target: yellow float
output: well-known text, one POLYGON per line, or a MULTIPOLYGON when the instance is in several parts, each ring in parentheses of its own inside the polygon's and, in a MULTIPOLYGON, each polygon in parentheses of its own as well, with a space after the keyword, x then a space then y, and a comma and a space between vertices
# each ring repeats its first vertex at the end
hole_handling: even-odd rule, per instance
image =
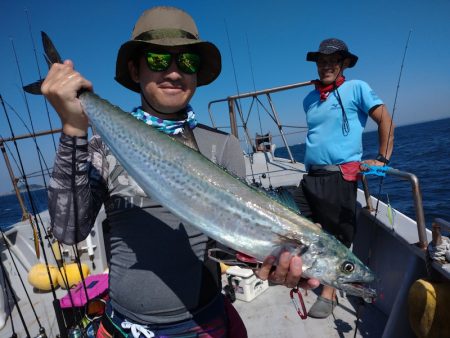
POLYGON ((408 299, 409 319, 411 327, 418 338, 435 338, 450 337, 450 320, 448 307, 450 303, 450 282, 434 282, 423 279, 419 279, 413 283, 409 291, 408 299))
POLYGON ((35 288, 42 291, 50 291, 51 287, 50 278, 55 288, 58 286, 57 280, 58 278, 58 271, 57 266, 49 265, 50 277, 45 264, 39 263, 32 267, 28 273, 28 282, 35 288))
MULTIPOLYGON (((58 284, 62 287, 60 288, 67 289, 66 284, 71 288, 79 283, 82 279, 80 274, 79 267, 77 263, 72 263, 70 264, 66 264, 60 268, 60 273, 58 273, 58 284), (67 279, 67 284, 66 282, 67 279)), ((87 264, 81 263, 83 278, 86 278, 90 272, 89 268, 87 264)))

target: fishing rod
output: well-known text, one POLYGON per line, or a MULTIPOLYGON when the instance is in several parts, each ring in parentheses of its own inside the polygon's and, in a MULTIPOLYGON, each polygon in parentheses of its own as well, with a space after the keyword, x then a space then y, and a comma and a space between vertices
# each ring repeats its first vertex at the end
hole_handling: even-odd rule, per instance
MULTIPOLYGON (((242 106, 241 101, 239 98, 236 105, 240 117, 243 124, 243 127, 246 138, 247 145, 252 147, 253 150, 255 150, 254 146, 252 144, 251 138, 249 134, 248 133, 247 124, 244 118, 242 111, 242 106)), ((237 78, 236 69, 234 61, 233 53, 232 51, 230 38, 228 28, 226 21, 227 20, 224 20, 225 28, 227 36, 228 46, 229 47, 232 64, 233 71, 235 83, 238 95, 239 97, 240 92, 237 78)))
MULTIPOLYGON (((53 284, 50 272, 48 260, 46 253, 45 248, 40 229, 37 221, 35 227, 30 216, 29 217, 30 225, 32 229, 34 235, 38 234, 37 235, 38 240, 42 250, 48 276, 49 280, 50 280, 51 290, 54 298, 56 298, 55 288, 53 284)), ((24 182, 29 200, 33 215, 35 220, 37 220, 37 211, 34 202, 26 176, 24 176, 24 182)), ((14 131, 12 127, 11 122, 1 95, 0 96, 0 100, 2 104, 11 134, 14 138, 14 131)), ((20 166, 21 172, 25 172, 22 159, 20 154, 16 140, 14 139, 13 142, 17 153, 20 166)), ((45 330, 38 321, 40 327, 39 330, 45 332, 45 330)), ((21 278, 19 273, 20 280, 21 278)), ((33 306, 31 302, 31 306, 33 306)))
MULTIPOLYGON (((389 128, 388 137, 384 155, 385 158, 387 158, 387 154, 389 149, 389 145, 390 139, 393 129, 393 123, 396 110, 397 101, 402 75, 408 47, 410 41, 412 30, 410 30, 408 36, 405 46, 399 74, 394 101, 392 113, 391 122, 389 128)), ((378 195, 376 208, 375 213, 375 217, 377 216, 378 212, 379 205, 381 192, 384 181, 384 176, 381 176, 380 179, 378 195)), ((384 166, 388 165, 385 162, 384 166)))
MULTIPOLYGON (((32 43, 33 49, 34 54, 39 78, 42 78, 42 76, 39 64, 37 55, 36 48, 32 32, 31 23, 28 11, 27 9, 23 10, 25 11, 27 17, 29 32, 30 38, 32 43)), ((54 130, 53 129, 52 123, 50 117, 50 113, 47 101, 44 96, 43 98, 45 107, 47 115, 48 122, 50 127, 50 130, 54 130)), ((55 152, 56 150, 56 144, 55 139, 53 133, 52 135, 52 139, 54 147, 55 152)))
MULTIPOLYGON (((44 56, 49 66, 55 63, 62 63, 62 60, 53 43, 45 32, 41 32, 43 47, 44 45, 44 56)), ((54 305, 55 312, 58 318, 58 324, 60 329, 60 333, 63 338, 68 335, 68 331, 67 322, 66 322, 58 300, 54 297, 53 305, 54 305)), ((80 275, 83 288, 87 302, 89 302, 89 297, 82 267, 79 252, 76 244, 72 246, 74 251, 75 261, 80 275)), ((26 92, 37 95, 42 95, 41 86, 43 80, 41 77, 39 80, 26 86, 23 86, 23 90, 26 92)), ((75 178, 73 175, 72 179, 73 205, 75 210, 74 217, 74 221, 75 225, 78 225, 78 211, 77 188, 75 178)), ((85 329, 76 324, 71 330, 75 330, 79 334, 85 335, 85 329)), ((71 303, 74 304, 68 282, 67 274, 65 280, 64 280, 71 303)), ((75 243, 78 243, 78 233, 75 231, 75 243)), ((77 171, 75 161, 72 168, 73 172, 77 171)), ((75 314, 75 307, 71 307, 75 314)))
MULTIPOLYGON (((3 97, 2 99, 3 103, 12 111, 23 125, 24 127, 27 131, 29 136, 28 137, 36 138, 39 134, 36 134, 31 131, 25 122, 20 115, 14 108, 11 104, 9 104, 3 97)), ((42 170, 34 172, 37 174, 37 173, 41 173, 41 175, 47 173, 48 176, 50 172, 50 169, 38 144, 36 143, 35 142, 37 152, 39 157, 41 158, 45 168, 45 171, 42 170)), ((55 130, 51 130, 47 132, 53 134, 53 131, 57 131, 55 130)), ((14 160, 14 155, 10 150, 10 153, 14 160)), ((26 176, 31 178, 30 174, 26 176)), ((25 172, 20 174, 25 175, 25 172)), ((17 162, 15 160, 16 164, 17 166, 17 162)), ((19 138, 18 136, 16 139, 19 138)))
MULTIPOLYGON (((25 217, 28 218, 31 226, 33 230, 33 234, 35 238, 35 241, 41 243, 43 249, 43 242, 41 238, 36 239, 40 234, 39 225, 41 225, 43 229, 45 234, 45 238, 50 242, 50 237, 45 229, 44 224, 41 217, 36 208, 34 199, 31 193, 28 183, 28 179, 25 173, 25 171, 18 146, 16 141, 20 138, 15 136, 9 116, 8 112, 5 105, 6 103, 0 93, 0 101, 4 111, 12 137, 8 140, 13 141, 13 143, 18 157, 18 161, 13 157, 20 173, 25 186, 30 205, 33 212, 33 216, 36 223, 34 227, 33 220, 27 211, 25 217)), ((39 245, 35 244, 36 248, 36 255, 39 260, 39 250, 39 245)), ((36 144, 38 152, 40 153, 40 148, 36 144)), ((37 134, 30 135, 35 139, 37 134)), ((41 174, 45 175, 42 168, 41 169, 41 174)), ((46 166, 47 172, 50 170, 46 164, 46 166)), ((56 254, 52 251, 54 258, 56 254)), ((14 109, 12 110, 17 114, 14 109)), ((30 130, 26 127, 28 131, 30 130)), ((11 155, 13 153, 10 151, 11 155)), ((23 203, 19 201, 22 204, 23 203)))
MULTIPOLYGON (((248 38, 248 36, 246 33, 246 38, 247 50, 249 58, 253 88, 254 92, 256 92, 256 87, 253 68, 253 64, 251 54, 248 38)), ((256 99, 257 104, 256 105, 259 124, 260 132, 262 137, 264 138, 264 135, 262 129, 261 115, 260 114, 259 106, 260 100, 256 99)), ((267 175, 269 183, 269 187, 270 191, 272 189, 272 185, 270 172, 269 168, 268 161, 265 161, 267 175)), ((253 166, 251 166, 253 183, 255 181, 253 169, 253 166)), ((255 140, 255 146, 257 147, 256 141, 256 137, 255 140)))
MULTIPOLYGON (((10 281, 8 277, 7 272, 4 266, 3 260, 1 258, 0 260, 0 267, 3 275, 3 279, 6 284, 7 288, 8 288, 14 303, 17 308, 17 310, 27 336, 28 337, 30 337, 30 334, 21 310, 19 306, 17 298, 14 292, 10 281)), ((7 301, 9 304, 9 299, 7 296, 7 301)), ((5 294, 8 295, 8 292, 5 294)))
MULTIPOLYGON (((26 295, 28 301, 31 306, 32 311, 34 315, 40 329, 40 333, 42 333, 41 330, 42 329, 44 333, 46 333, 45 332, 33 305, 31 299, 23 281, 23 280, 20 275, 18 273, 19 279, 26 295)), ((11 253, 10 245, 3 230, 0 227, 0 231, 2 235, 2 237, 15 269, 17 273, 19 270, 15 260, 12 251, 11 253)), ((15 305, 18 307, 18 311, 19 309, 18 304, 15 305)), ((25 325, 24 321, 23 324, 25 325)))
MULTIPOLYGON (((248 134, 247 124, 243 116, 241 99, 238 99, 236 106, 238 110, 239 115, 243 124, 243 128, 246 136, 247 149, 251 148, 253 152, 257 150, 251 141, 251 137, 248 134)), ((224 21, 225 27, 230 54, 232 65, 237 95, 240 96, 240 91, 237 78, 236 69, 234 61, 233 51, 232 51, 230 38, 227 24, 225 19, 224 21)), ((253 184, 257 184, 256 181, 253 166, 254 165, 250 165, 251 172, 253 184)), ((236 137, 239 135, 235 135, 236 137)))
MULTIPOLYGON (((406 57, 407 50, 412 32, 410 29, 408 36, 405 46, 397 84, 394 102, 392 113, 391 122, 389 127, 388 138, 384 154, 385 159, 388 153, 390 137, 393 130, 393 124, 396 107, 397 99, 399 91, 402 74, 403 69, 406 57)), ((378 195, 376 196, 377 202, 374 215, 374 218, 372 222, 372 238, 376 237, 377 228, 375 221, 378 215, 379 207, 381 192, 384 181, 384 175, 380 176, 378 195)), ((357 312, 357 318, 355 328, 354 337, 356 337, 360 315, 360 313, 365 306, 365 302, 363 300, 359 305, 357 312)), ((366 265, 369 265, 371 260, 372 252, 373 240, 368 248, 367 261, 366 265)), ((388 210, 391 209, 390 203, 388 201, 388 210)), ((383 167, 387 166, 386 162, 383 167)))
MULTIPOLYGON (((23 89, 24 85, 22 76, 19 64, 18 56, 17 55, 12 37, 10 40, 11 42, 13 52, 15 59, 19 77, 22 87, 22 92, 25 93, 23 89)), ((30 122, 31 129, 33 133, 35 135, 35 131, 32 117, 31 116, 31 112, 27 98, 28 97, 24 94, 23 96, 30 122)), ((43 182, 46 189, 47 189, 47 185, 46 180, 44 175, 42 175, 43 182)), ((40 157, 38 157, 41 170, 43 173, 42 163, 40 157)), ((37 141, 34 137, 33 140, 36 147, 38 147, 37 142, 37 141)))
POLYGON ((11 322, 11 326, 12 334, 10 338, 17 338, 17 334, 15 331, 15 327, 13 318, 12 313, 11 305, 9 300, 9 296, 7 287, 7 283, 5 279, 6 277, 3 273, 3 269, 2 272, 3 282, 1 283, 2 287, 3 293, 6 297, 6 301, 8 308, 9 313, 10 315, 9 317, 11 322))

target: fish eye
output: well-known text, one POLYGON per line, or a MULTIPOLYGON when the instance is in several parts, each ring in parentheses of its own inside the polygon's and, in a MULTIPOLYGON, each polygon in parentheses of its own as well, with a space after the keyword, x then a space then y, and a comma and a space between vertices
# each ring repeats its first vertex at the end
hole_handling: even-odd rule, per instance
POLYGON ((350 273, 354 271, 355 267, 353 263, 348 261, 345 261, 341 266, 341 271, 345 273, 350 273))

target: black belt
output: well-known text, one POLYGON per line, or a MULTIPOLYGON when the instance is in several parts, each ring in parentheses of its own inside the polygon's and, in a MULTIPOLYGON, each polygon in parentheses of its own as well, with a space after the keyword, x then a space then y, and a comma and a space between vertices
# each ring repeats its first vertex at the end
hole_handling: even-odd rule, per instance
POLYGON ((309 171, 317 171, 321 170, 325 171, 338 172, 340 171, 340 166, 338 165, 312 165, 309 167, 309 171))

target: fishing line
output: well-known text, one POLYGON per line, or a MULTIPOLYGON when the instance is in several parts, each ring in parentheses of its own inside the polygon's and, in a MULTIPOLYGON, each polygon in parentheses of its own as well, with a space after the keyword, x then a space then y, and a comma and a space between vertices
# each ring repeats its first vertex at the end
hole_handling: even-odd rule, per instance
MULTIPOLYGON (((23 125, 24 127, 34 140, 36 137, 34 133, 30 130, 28 126, 17 111, 16 111, 12 105, 2 98, 1 99, 8 108, 12 111, 13 111, 16 116, 23 125)), ((37 171, 41 173, 41 174, 47 172, 48 176, 50 172, 50 169, 47 164, 44 157, 42 151, 36 141, 35 143, 37 152, 40 157, 44 163, 45 171, 37 171)), ((14 158, 13 153, 10 150, 10 153, 14 160, 14 158)), ((26 173, 22 173, 23 176, 26 173)), ((30 177, 30 174, 26 176, 30 177)))
MULTIPOLYGON (((10 121, 9 115, 6 109, 6 105, 18 116, 20 120, 24 123, 25 127, 32 137, 35 138, 34 134, 32 134, 24 122, 20 117, 13 107, 6 102, 0 94, 0 101, 2 105, 9 127, 12 136, 10 140, 12 140, 17 154, 20 165, 6 143, 4 143, 10 154, 13 158, 23 181, 27 189, 29 202, 34 212, 33 216, 36 222, 36 227, 39 228, 39 224, 41 225, 44 231, 45 237, 51 245, 50 238, 44 226, 44 223, 39 213, 36 212, 37 208, 35 206, 34 199, 29 189, 27 177, 28 177, 25 172, 16 140, 15 134, 10 121)), ((47 173, 51 172, 44 159, 44 163, 46 167, 47 173)), ((38 152, 43 156, 38 145, 36 144, 38 152)), ((51 250, 52 254, 56 261, 55 253, 51 250)), ((33 227, 31 217, 29 220, 31 224, 29 224, 33 227)), ((41 167, 41 174, 44 174, 41 167)))
MULTIPOLYGON (((248 135, 248 131, 246 122, 243 116, 242 110, 242 106, 240 98, 239 99, 238 97, 236 106, 240 117, 243 124, 243 128, 245 133, 247 145, 247 147, 251 147, 254 151, 256 149, 255 148, 252 144, 250 136, 248 135)), ((237 94, 239 97, 240 93, 236 71, 233 54, 227 25, 225 18, 224 20, 225 28, 227 37, 228 45, 230 53, 233 71, 235 83, 237 91, 237 94)))
MULTIPOLYGON (((14 54, 19 77, 22 87, 23 89, 24 85, 23 80, 21 72, 17 55, 12 37, 10 40, 11 41, 12 49, 14 54)), ((30 121, 31 129, 34 135, 35 131, 32 118, 31 117, 31 113, 28 101, 25 94, 23 96, 30 121)), ((43 181, 45 188, 47 188, 46 180, 44 175, 42 175, 43 181)), ((38 157, 41 170, 43 172, 41 159, 38 157)), ((37 148, 38 148, 37 141, 34 137, 33 140, 37 148)))
MULTIPOLYGON (((27 18, 30 37, 32 43, 34 55, 38 72, 39 79, 42 79, 41 71, 40 68, 37 55, 36 48, 34 40, 32 33, 31 23, 28 11, 27 9, 23 10, 25 11, 27 18)), ((50 114, 47 101, 44 95, 43 97, 44 103, 47 115, 48 122, 50 127, 50 130, 54 131, 50 117, 50 114)), ((56 151, 56 144, 54 136, 54 134, 52 134, 52 139, 54 147, 55 153, 56 151)))
MULTIPOLYGON (((253 89, 255 93, 256 92, 256 88, 254 76, 253 65, 250 48, 248 39, 248 35, 246 34, 247 51, 248 51, 249 60, 251 72, 251 76, 253 85, 253 89)), ((259 103, 258 105, 259 100, 256 100, 257 104, 256 105, 259 124, 260 132, 262 137, 264 138, 264 134, 262 130, 262 125, 259 107, 259 103)), ((269 189, 272 189, 271 178, 268 162, 267 159, 265 162, 268 181, 269 181, 269 189)), ((256 136, 255 139, 255 145, 257 148, 256 140, 256 136)), ((252 170, 252 176, 254 175, 253 171, 253 167, 252 170)), ((252 104, 253 106, 253 102, 255 99, 254 97, 253 99, 252 104)), ((250 113, 249 111, 249 115, 250 117, 250 113)), ((254 176, 253 179, 254 181, 254 176)))
POLYGON ((17 335, 15 331, 15 327, 13 318, 12 313, 11 305, 9 299, 9 295, 5 279, 5 275, 2 273, 3 280, 2 287, 3 292, 6 297, 6 301, 8 308, 9 313, 10 315, 9 317, 11 321, 11 327, 13 335, 10 337, 17 337, 17 335))
MULTIPOLYGON (((400 85, 403 69, 406 57, 407 50, 412 32, 412 30, 410 30, 408 36, 405 46, 401 65, 398 79, 397 84, 396 91, 395 95, 391 121, 389 129, 387 142, 385 151, 384 156, 386 159, 389 148, 389 144, 391 135, 393 129, 393 125, 394 117, 396 110, 397 101, 400 85)), ((375 213, 375 217, 377 216, 379 205, 382 187, 384 182, 384 177, 380 178, 379 188, 376 207, 375 213)), ((382 114, 382 119, 384 115, 385 114, 382 114)), ((384 111, 384 105, 383 107, 383 113, 384 111)))
MULTIPOLYGON (((256 92, 256 88, 254 75, 253 64, 251 54, 251 52, 248 39, 248 35, 246 33, 246 38, 247 48, 249 59, 251 74, 252 81, 253 87, 254 92, 256 92)), ((258 120, 261 134, 263 133, 262 129, 262 125, 259 107, 259 105, 257 105, 258 120)))
MULTIPOLYGON (((21 172, 25 172, 23 164, 14 133, 9 117, 3 100, 0 94, 0 100, 2 104, 4 111, 8 124, 12 137, 15 148, 17 153, 20 166, 21 172)), ((36 222, 36 229, 37 235, 43 254, 45 265, 46 263, 46 268, 49 280, 52 281, 49 266, 47 255, 45 249, 44 243, 38 222, 36 222)), ((38 214, 35 205, 26 176, 24 176, 24 182, 29 200, 33 215, 35 220, 38 220, 37 216, 38 214)), ((54 299, 58 298, 56 296, 55 288, 52 282, 50 283, 53 296, 54 299)), ((31 221, 30 224, 33 232, 33 234, 35 230, 31 221)), ((44 232, 47 231, 41 222, 44 232)))
MULTIPOLYGON (((77 143, 78 137, 74 136, 76 137, 72 137, 73 142, 72 149, 72 173, 71 178, 72 198, 74 213, 75 239, 75 243, 72 247, 74 252, 75 261, 79 271, 85 294, 86 302, 89 302, 89 297, 87 292, 87 288, 85 282, 85 278, 83 274, 80 258, 78 252, 77 244, 79 241, 77 228, 79 227, 79 222, 78 213, 79 209, 77 196, 78 197, 77 191, 76 178, 77 170, 76 159, 77 143)), ((67 289, 70 297, 72 297, 70 294, 70 288, 68 287, 67 289)), ((78 309, 78 312, 81 313, 81 309, 78 309)), ((75 311, 75 308, 72 309, 75 311)))
POLYGON ((2 235, 3 239, 3 240, 11 258, 11 260, 14 266, 16 271, 18 274, 19 279, 25 292, 28 301, 30 305, 39 327, 41 328, 42 326, 38 316, 36 312, 28 292, 21 276, 19 273, 19 270, 10 248, 10 246, 3 230, 0 227, 0 231, 2 235))
MULTIPOLYGON (((31 337, 27 327, 21 310, 19 306, 17 298, 14 292, 10 281, 8 277, 7 272, 4 266, 3 260, 1 258, 0 261, 0 267, 2 271, 4 279, 8 288, 14 303, 17 308, 20 318, 27 336, 27 337, 31 337)), ((9 298, 7 300, 9 303, 9 298)), ((11 317, 12 319, 12 315, 11 313, 11 317)))
MULTIPOLYGON (((396 110, 396 105, 400 84, 403 69, 407 50, 411 35, 412 31, 410 29, 404 51, 398 79, 396 91, 393 108, 391 121, 389 129, 388 138, 384 155, 385 159, 387 157, 387 153, 389 148, 389 144, 390 138, 393 128, 394 115, 396 110)), ((380 177, 379 188, 377 198, 376 196, 377 201, 374 216, 372 223, 372 234, 371 238, 376 238, 376 233, 378 228, 375 223, 376 222, 379 208, 380 199, 382 188, 384 181, 384 177, 380 177)), ((371 260, 372 252, 372 248, 375 241, 370 241, 371 243, 368 248, 367 265, 369 265, 371 260)), ((393 225, 392 224, 392 228, 395 232, 393 225)), ((390 208, 390 203, 387 207, 390 208)), ((384 114, 382 114, 383 119, 384 114)), ((386 164, 383 165, 386 166, 386 164)))

